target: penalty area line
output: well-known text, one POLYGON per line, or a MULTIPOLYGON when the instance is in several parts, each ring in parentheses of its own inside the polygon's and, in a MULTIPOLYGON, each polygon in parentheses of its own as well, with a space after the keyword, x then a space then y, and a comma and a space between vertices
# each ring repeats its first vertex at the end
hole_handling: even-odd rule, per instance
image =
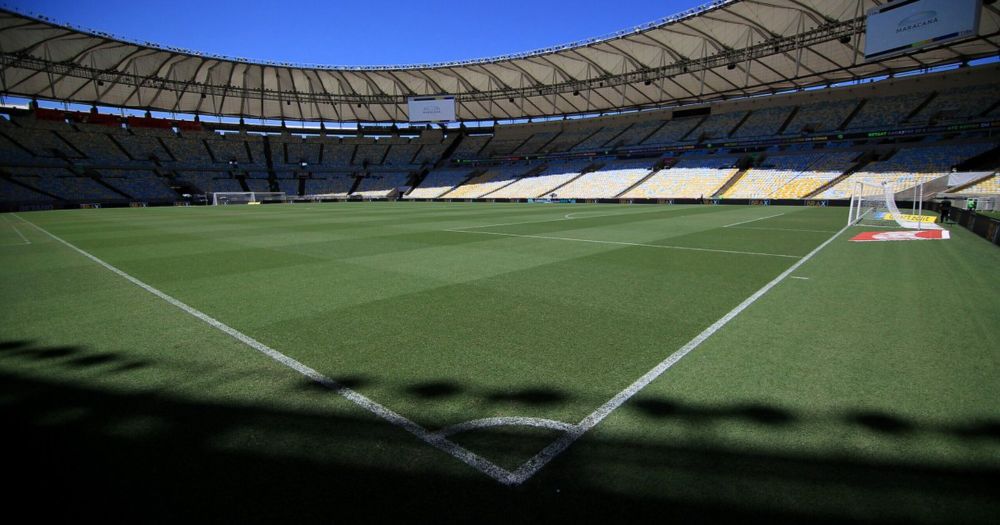
POLYGON ((785 212, 773 215, 739 222, 723 226, 723 228, 727 228, 750 223, 758 221, 772 218, 780 216, 785 214, 785 212))
POLYGON ((536 455, 517 468, 511 475, 512 484, 520 484, 530 478, 553 459, 562 453, 587 432, 598 424, 614 411, 708 339, 827 246, 851 226, 844 227, 813 250, 696 336, 626 388, 613 397, 536 455))
POLYGON ((32 243, 23 233, 18 230, 13 221, 10 220, 7 215, 4 215, 4 221, 8 223, 17 235, 22 239, 23 243, 19 244, 11 244, 8 246, 31 245, 32 243))
POLYGON ((15 214, 17 218, 108 270, 186 313, 198 319, 314 382, 327 388, 386 421, 409 432, 431 446, 449 454, 477 470, 504 484, 511 484, 511 473, 505 469, 477 454, 447 439, 438 433, 432 432, 399 414, 288 356, 225 324, 138 279, 31 222, 15 214))
MULTIPOLYGON (((596 213, 602 211, 594 209, 569 213, 560 218, 502 223, 462 227, 447 229, 444 231, 460 231, 503 226, 510 226, 528 224, 539 224, 544 223, 575 220, 571 216, 586 213, 596 213)), ((605 214, 581 218, 577 220, 606 217, 623 216, 638 215, 655 212, 664 212, 688 209, 687 207, 675 207, 667 209, 652 209, 640 211, 628 211, 624 213, 617 213, 605 214)), ((468 232, 472 234, 477 232, 468 232)), ((510 210, 503 210, 506 212, 510 210)))
POLYGON ((511 237, 550 240, 616 245, 653 248, 709 252, 746 255, 778 257, 787 258, 800 259, 799 256, 792 255, 717 249, 691 247, 627 242, 621 241, 610 241, 552 236, 531 235, 496 232, 491 232, 469 231, 453 229, 446 229, 447 232, 511 237))

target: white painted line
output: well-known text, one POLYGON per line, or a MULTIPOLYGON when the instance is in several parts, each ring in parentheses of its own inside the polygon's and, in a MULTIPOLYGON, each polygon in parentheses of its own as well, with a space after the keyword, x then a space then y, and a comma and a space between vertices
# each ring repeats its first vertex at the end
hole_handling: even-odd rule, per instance
POLYGON ((790 278, 795 279, 804 280, 808 280, 811 279, 807 277, 795 276, 791 276, 790 278))
POLYGON ((550 419, 529 417, 491 417, 463 422, 458 424, 447 427, 436 432, 435 434, 444 437, 468 431, 501 426, 525 426, 550 429, 562 431, 568 431, 574 428, 576 425, 550 419))
POLYGON ((29 245, 33 243, 29 240, 20 232, 12 221, 10 221, 7 215, 3 215, 4 221, 8 223, 15 232, 21 238, 23 242, 22 244, 6 244, 6 246, 10 246, 29 245))
MULTIPOLYGON (((478 229, 492 227, 507 226, 523 224, 533 224, 540 223, 555 222, 567 220, 571 220, 572 215, 583 213, 593 213, 593 211, 582 211, 564 215, 562 218, 548 219, 543 220, 493 224, 478 226, 472 226, 449 229, 445 231, 452 231, 478 229)), ((673 207, 668 209, 653 209, 641 212, 631 212, 600 215, 586 218, 593 218, 610 216, 637 215, 644 213, 649 213, 655 211, 670 211, 686 209, 688 207, 673 207)))
POLYGON ((785 212, 765 217, 758 218, 735 223, 724 226, 722 228, 727 228, 735 226, 754 222, 771 218, 780 216, 785 214, 785 212))
POLYGON ((526 221, 509 223, 487 224, 489 225, 461 227, 454 229, 450 229, 445 231, 455 231, 477 229, 493 227, 506 226, 524 224, 531 224, 553 222, 567 220, 564 218, 559 218, 555 219, 549 219, 537 221, 526 221))
MULTIPOLYGON (((676 207, 664 208, 658 205, 648 205, 650 209, 645 209, 642 211, 631 211, 623 213, 607 214, 593 215, 583 218, 596 218, 608 216, 631 215, 636 215, 660 211, 669 211, 683 209, 687 207, 676 207)), ((581 211, 570 213, 565 215, 564 218, 569 220, 573 219, 574 214, 575 215, 595 213, 595 211, 581 211)))
POLYGON ((359 393, 323 375, 315 370, 188 305, 132 276, 25 219, 15 214, 17 218, 103 267, 157 297, 291 369, 312 381, 337 393, 364 409, 409 432, 428 444, 453 456, 477 470, 504 484, 511 484, 511 473, 505 469, 434 432, 429 431, 416 423, 359 393))
POLYGON ((774 228, 752 227, 734 227, 734 229, 758 230, 765 231, 781 231, 802 232, 825 233, 831 234, 836 232, 831 230, 821 230, 803 229, 781 228, 774 228))
POLYGON ((612 241, 537 235, 513 234, 509 233, 469 231, 450 229, 446 229, 447 232, 513 237, 578 242, 654 248, 722 253, 746 255, 778 257, 798 259, 802 257, 793 255, 743 251, 687 247, 683 246, 665 245, 612 241))
POLYGON ((563 452, 572 444, 623 404, 722 328, 792 273, 808 261, 850 227, 846 226, 832 236, 722 317, 629 386, 582 420, 572 429, 515 470, 511 476, 511 484, 520 484, 527 480, 554 458, 563 452))

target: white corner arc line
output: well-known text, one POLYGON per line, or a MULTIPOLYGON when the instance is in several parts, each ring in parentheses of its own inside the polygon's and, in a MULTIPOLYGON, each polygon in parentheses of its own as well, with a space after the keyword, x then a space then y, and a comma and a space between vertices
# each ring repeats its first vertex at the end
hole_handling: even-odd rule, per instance
POLYGON ((760 218, 748 220, 727 225, 722 228, 727 228, 739 225, 746 224, 758 221, 776 217, 780 216, 785 214, 786 212, 781 213, 777 214, 760 218))
POLYGON ((524 426, 549 429, 563 431, 569 431, 575 428, 575 425, 551 419, 531 417, 492 417, 467 421, 446 427, 434 433, 437 436, 445 437, 464 432, 486 428, 505 426, 524 426))
POLYGON ((590 243, 655 248, 710 252, 747 255, 777 257, 799 259, 802 257, 793 255, 717 249, 691 247, 627 242, 621 241, 610 241, 551 236, 516 234, 497 232, 491 232, 469 231, 454 229, 446 229, 442 231, 482 235, 489 235, 537 239, 580 242, 590 243))
POLYGON ((503 484, 511 484, 512 478, 510 472, 479 455, 431 431, 361 394, 343 385, 296 360, 256 340, 134 277, 31 222, 26 220, 15 214, 17 218, 103 267, 166 302, 306 377, 310 380, 335 392, 364 409, 409 432, 428 444, 451 455, 475 469, 493 478, 503 484))
MULTIPOLYGON (((26 237, 23 233, 18 230, 13 221, 10 221, 7 215, 3 215, 4 219, 24 242, 23 241, 23 246, 24 245, 29 245, 33 243, 28 239, 26 237)), ((10 246, 22 245, 22 244, 14 244, 10 246)))
POLYGON ((519 467, 511 475, 511 484, 520 484, 527 480, 615 410, 665 372, 778 284, 817 254, 851 226, 844 227, 790 267, 719 319, 630 385, 582 420, 569 431, 519 467))

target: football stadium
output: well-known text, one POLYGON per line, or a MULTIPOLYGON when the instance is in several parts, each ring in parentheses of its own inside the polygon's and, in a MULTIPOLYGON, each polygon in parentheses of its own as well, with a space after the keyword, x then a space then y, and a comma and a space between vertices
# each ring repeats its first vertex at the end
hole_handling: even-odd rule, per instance
MULTIPOLYGON (((118 522, 462 522, 495 523, 690 521, 996 523, 1000 510, 1000 3, 993 0, 720 0, 659 3, 654 21, 543 48, 507 27, 516 52, 464 57, 462 43, 425 33, 423 50, 445 46, 455 59, 345 66, 249 59, 145 39, 157 18, 134 19, 131 31, 80 24, 29 2, 0 7, 0 405, 7 448, 8 509, 30 519, 118 522)), ((371 38, 346 44, 385 55, 411 37, 378 29, 377 18, 419 9, 400 2, 391 9, 365 5, 371 38)), ((593 22, 627 2, 577 12, 593 22)), ((256 45, 273 46, 296 36, 268 32, 256 45)), ((318 8, 290 3, 300 20, 318 8)), ((510 5, 530 25, 527 4, 510 5)))

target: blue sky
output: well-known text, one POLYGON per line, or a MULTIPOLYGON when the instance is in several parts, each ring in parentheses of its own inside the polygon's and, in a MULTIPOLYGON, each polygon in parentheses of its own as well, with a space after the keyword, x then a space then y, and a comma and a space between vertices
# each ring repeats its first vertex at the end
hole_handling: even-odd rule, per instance
POLYGON ((279 2, 216 0, 175 0, 170 2, 147 0, 8 0, 9 7, 48 16, 53 19, 138 40, 231 56, 238 56, 252 59, 340 65, 373 65, 421 63, 468 59, 525 51, 602 35, 655 20, 703 4, 708 0, 519 0, 488 2, 480 0, 378 0, 286 0, 279 2))

